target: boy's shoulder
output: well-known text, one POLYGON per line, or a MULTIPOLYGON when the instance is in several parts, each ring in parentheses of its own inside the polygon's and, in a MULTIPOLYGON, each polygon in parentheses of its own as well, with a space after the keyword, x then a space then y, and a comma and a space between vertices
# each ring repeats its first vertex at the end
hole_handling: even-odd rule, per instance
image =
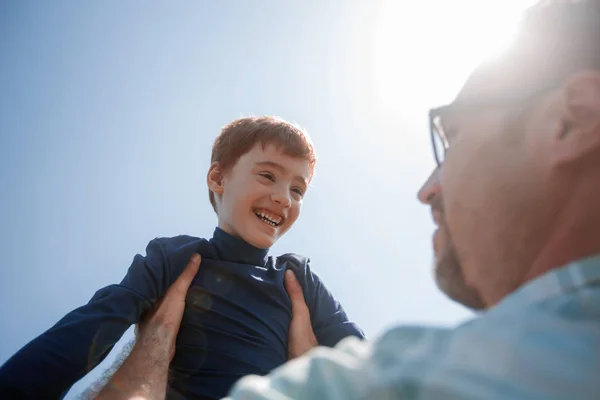
POLYGON ((171 237, 157 237, 151 240, 147 246, 147 253, 154 252, 161 253, 168 261, 178 263, 183 262, 185 266, 194 253, 199 253, 202 257, 209 258, 214 258, 215 254, 215 249, 207 239, 184 234, 171 237))
POLYGON ((193 243, 200 243, 207 240, 203 238, 183 234, 171 237, 157 237, 153 239, 149 242, 149 246, 153 245, 157 245, 161 246, 165 248, 173 249, 177 249, 183 247, 188 246, 193 243))
POLYGON ((285 253, 281 255, 276 257, 277 263, 287 262, 286 261, 298 264, 304 266, 308 267, 310 263, 310 258, 306 256, 295 253, 285 253))
POLYGON ((320 280, 316 274, 311 270, 310 264, 310 258, 306 256, 300 254, 294 253, 285 253, 275 258, 275 262, 276 268, 283 269, 289 268, 293 270, 301 281, 305 278, 314 281, 318 281, 320 280))

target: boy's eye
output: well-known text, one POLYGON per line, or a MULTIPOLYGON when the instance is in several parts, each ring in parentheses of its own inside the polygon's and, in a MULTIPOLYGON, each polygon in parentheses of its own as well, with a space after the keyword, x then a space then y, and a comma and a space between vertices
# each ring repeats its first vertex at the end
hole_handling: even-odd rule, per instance
POLYGON ((302 189, 300 188, 293 188, 292 190, 296 193, 301 197, 305 196, 304 195, 304 193, 302 189))
POLYGON ((264 173, 260 173, 259 175, 273 182, 275 181, 275 178, 273 174, 266 172, 262 172, 264 173))

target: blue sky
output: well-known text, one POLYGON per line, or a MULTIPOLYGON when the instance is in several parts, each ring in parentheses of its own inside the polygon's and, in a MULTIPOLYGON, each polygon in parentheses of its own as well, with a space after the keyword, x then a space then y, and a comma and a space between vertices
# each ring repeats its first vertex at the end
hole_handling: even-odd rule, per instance
MULTIPOLYGON (((433 227, 428 209, 416 202, 416 191, 434 167, 427 129, 427 109, 450 101, 479 55, 472 31, 454 32, 443 27, 457 26, 450 16, 446 22, 428 12, 433 3, 347 0, 289 2, 232 0, 228 1, 122 2, 112 0, 103 2, 1 2, 0 7, 0 218, 0 252, 3 262, 0 284, 0 363, 71 310, 87 302, 98 288, 120 281, 134 257, 153 237, 186 234, 210 236, 217 221, 208 201, 204 180, 212 142, 221 127, 237 116, 274 114, 299 123, 310 132, 320 158, 315 179, 297 224, 273 249, 274 254, 292 251, 310 256, 313 268, 343 304, 348 314, 373 338, 394 323, 456 324, 471 314, 439 294, 431 278, 431 236, 433 227)), ((82 391, 112 360, 115 353, 71 391, 70 399, 82 391)), ((494 9, 479 7, 489 18, 494 9)))

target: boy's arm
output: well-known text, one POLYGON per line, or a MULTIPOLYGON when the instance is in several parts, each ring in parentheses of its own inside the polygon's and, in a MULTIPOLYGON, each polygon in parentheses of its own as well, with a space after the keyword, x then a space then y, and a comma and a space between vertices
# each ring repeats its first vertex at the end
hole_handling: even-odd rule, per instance
POLYGON ((26 399, 49 398, 62 398, 72 385, 102 361, 127 329, 139 321, 142 314, 153 306, 169 285, 168 268, 166 256, 159 240, 154 240, 148 244, 146 257, 137 255, 121 284, 109 286, 99 290, 87 304, 69 313, 51 328, 33 340, 11 357, 0 369, 0 398, 22 398, 26 399))
POLYGON ((98 395, 96 400, 131 400, 135 399, 156 400, 165 399, 167 386, 169 365, 175 353, 176 347, 176 339, 184 312, 186 295, 191 284, 198 271, 201 260, 200 254, 195 254, 189 261, 185 269, 171 286, 152 312, 146 314, 138 326, 139 330, 136 335, 137 341, 129 356, 98 395))

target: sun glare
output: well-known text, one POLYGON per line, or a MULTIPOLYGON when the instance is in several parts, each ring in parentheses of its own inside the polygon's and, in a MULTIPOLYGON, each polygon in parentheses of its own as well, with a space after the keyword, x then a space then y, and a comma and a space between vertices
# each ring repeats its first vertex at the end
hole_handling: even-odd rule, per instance
POLYGON ((431 106, 450 101, 464 82, 471 70, 480 62, 497 54, 511 42, 523 10, 533 1, 515 0, 460 0, 456 1, 438 0, 405 1, 401 0, 384 0, 380 9, 380 18, 374 38, 372 65, 373 77, 380 105, 384 109, 395 112, 403 108, 431 106))

